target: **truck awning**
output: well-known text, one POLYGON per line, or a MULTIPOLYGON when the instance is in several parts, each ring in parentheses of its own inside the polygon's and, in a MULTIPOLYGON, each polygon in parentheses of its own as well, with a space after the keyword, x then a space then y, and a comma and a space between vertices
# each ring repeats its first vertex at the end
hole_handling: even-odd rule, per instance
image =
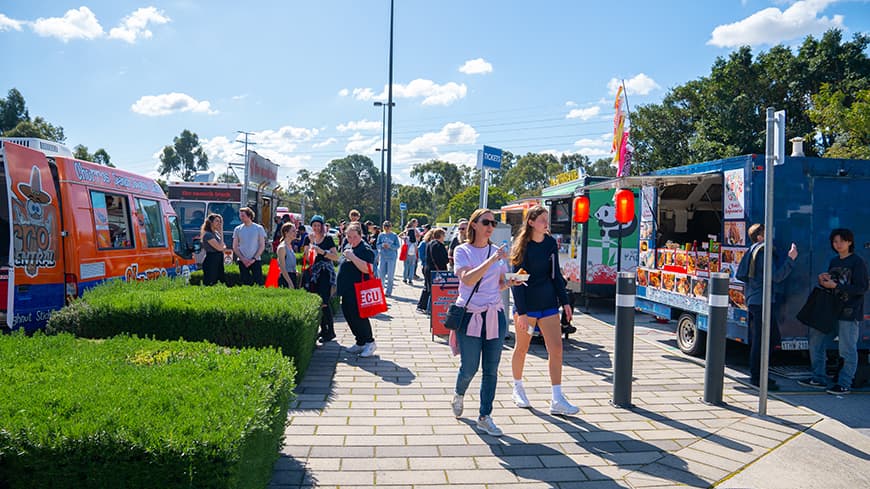
POLYGON ((613 179, 585 186, 579 187, 578 190, 588 191, 593 190, 628 188, 655 187, 661 187, 678 184, 698 184, 708 180, 721 179, 721 173, 707 173, 705 174, 683 175, 660 175, 630 176, 613 179))

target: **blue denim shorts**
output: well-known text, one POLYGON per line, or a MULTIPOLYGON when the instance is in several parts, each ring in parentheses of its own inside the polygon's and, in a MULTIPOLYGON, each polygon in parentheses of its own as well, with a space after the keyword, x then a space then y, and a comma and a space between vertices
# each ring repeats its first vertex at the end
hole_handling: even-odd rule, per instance
POLYGON ((551 308, 541 311, 529 311, 525 314, 530 318, 538 319, 555 315, 559 314, 559 308, 551 308))

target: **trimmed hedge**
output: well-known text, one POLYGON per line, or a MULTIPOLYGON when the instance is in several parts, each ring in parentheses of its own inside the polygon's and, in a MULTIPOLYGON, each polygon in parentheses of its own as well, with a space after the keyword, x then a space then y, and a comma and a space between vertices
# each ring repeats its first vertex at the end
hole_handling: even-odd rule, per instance
POLYGON ((292 397, 294 370, 291 362, 274 349, 231 349, 206 343, 156 341, 124 336, 102 341, 82 340, 67 334, 48 336, 38 333, 31 338, 23 334, 0 335, 0 486, 13 489, 41 487, 64 488, 263 488, 269 483, 282 441, 289 404, 292 397))
MULTIPOLYGON (((224 265, 224 271, 226 283, 226 286, 231 287, 240 286, 240 276, 238 264, 234 263, 229 265, 224 265)), ((189 282, 192 285, 202 285, 203 275, 204 277, 203 271, 200 269, 190 273, 189 282)), ((262 273, 264 280, 268 275, 270 261, 265 261, 262 267, 262 273)))
POLYGON ((69 332, 81 338, 106 338, 125 333, 162 340, 208 341, 222 346, 235 347, 277 347, 284 355, 293 359, 299 378, 303 376, 311 359, 319 326, 321 298, 305 291, 257 287, 189 287, 182 280, 161 279, 141 282, 109 281, 85 292, 82 298, 53 314, 48 322, 46 329, 48 333, 69 332))

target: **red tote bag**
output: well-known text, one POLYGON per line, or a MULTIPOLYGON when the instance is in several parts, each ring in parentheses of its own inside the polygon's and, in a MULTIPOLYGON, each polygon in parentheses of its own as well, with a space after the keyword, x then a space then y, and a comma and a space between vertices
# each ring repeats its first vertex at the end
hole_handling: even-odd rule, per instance
POLYGON ((403 242, 402 246, 400 250, 399 257, 398 256, 399 261, 405 261, 407 257, 408 250, 408 246, 407 242, 403 242))
POLYGON ((362 318, 368 318, 387 311, 387 305, 381 280, 373 277, 373 272, 371 264, 368 264, 369 278, 354 284, 356 295, 359 316, 362 318))

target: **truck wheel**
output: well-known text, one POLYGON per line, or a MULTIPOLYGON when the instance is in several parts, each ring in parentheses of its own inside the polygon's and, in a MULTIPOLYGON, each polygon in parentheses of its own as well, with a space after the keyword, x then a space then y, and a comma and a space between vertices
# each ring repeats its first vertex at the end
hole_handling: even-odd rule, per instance
POLYGON ((688 313, 682 313, 677 321, 676 334, 677 344, 680 350, 685 354, 698 357, 702 356, 704 352, 706 344, 705 332, 698 329, 695 315, 688 313))

